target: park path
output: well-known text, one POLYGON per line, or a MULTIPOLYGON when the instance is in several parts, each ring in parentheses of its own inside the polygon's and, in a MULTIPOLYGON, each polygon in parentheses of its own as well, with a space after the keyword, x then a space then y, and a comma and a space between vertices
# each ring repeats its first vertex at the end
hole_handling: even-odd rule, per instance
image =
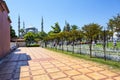
POLYGON ((120 80, 120 73, 116 71, 111 70, 108 68, 96 63, 88 61, 81 59, 74 58, 66 55, 55 52, 50 51, 43 48, 37 47, 33 48, 27 47, 29 48, 23 47, 21 48, 19 48, 14 52, 9 55, 4 59, 2 60, 2 64, 0 64, 0 80, 120 80))

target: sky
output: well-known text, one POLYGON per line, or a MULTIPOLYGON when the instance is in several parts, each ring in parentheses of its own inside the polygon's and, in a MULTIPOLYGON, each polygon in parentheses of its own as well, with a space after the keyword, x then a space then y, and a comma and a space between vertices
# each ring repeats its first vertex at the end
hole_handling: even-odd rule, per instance
POLYGON ((44 25, 44 31, 46 32, 50 32, 48 31, 52 30, 51 26, 54 26, 55 23, 58 22, 62 30, 65 24, 65 20, 66 21, 71 25, 76 25, 80 28, 87 24, 92 23, 96 23, 102 26, 107 27, 107 24, 110 18, 114 18, 112 17, 115 16, 119 13, 120 13, 120 0, 5 0, 10 11, 9 15, 12 21, 11 26, 12 24, 13 28, 16 32, 17 35, 18 33, 18 16, 20 15, 21 24, 20 24, 22 29, 23 27, 23 22, 25 22, 25 27, 27 28, 32 27, 36 27, 40 32, 41 30, 41 23, 42 17, 43 15, 44 25))

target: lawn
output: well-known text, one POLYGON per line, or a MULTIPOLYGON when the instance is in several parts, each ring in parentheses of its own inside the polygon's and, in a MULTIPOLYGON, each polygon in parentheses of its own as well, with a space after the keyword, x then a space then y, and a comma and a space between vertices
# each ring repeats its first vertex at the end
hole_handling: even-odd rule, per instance
MULTIPOLYGON (((108 45, 106 42, 106 47, 109 48, 114 48, 113 42, 108 42, 108 45)), ((116 48, 120 49, 120 42, 117 42, 117 44, 116 48)), ((96 44, 97 47, 103 47, 103 45, 101 44, 96 44)))

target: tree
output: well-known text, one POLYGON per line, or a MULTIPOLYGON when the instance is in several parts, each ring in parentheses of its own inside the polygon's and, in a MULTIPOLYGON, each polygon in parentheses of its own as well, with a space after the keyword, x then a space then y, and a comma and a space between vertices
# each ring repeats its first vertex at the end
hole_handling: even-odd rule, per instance
POLYGON ((73 28, 70 30, 77 30, 79 28, 77 27, 79 26, 75 25, 70 26, 73 28))
POLYGON ((21 37, 23 37, 25 34, 25 32, 23 28, 22 29, 21 28, 19 32, 21 33, 21 37))
POLYGON ((47 32, 46 34, 43 30, 42 32, 39 32, 38 35, 40 40, 45 40, 43 39, 47 36, 47 32))
POLYGON ((26 42, 26 45, 30 46, 31 44, 35 42, 35 34, 32 32, 28 32, 28 33, 24 35, 24 38, 26 42))
MULTIPOLYGON (((113 17, 114 18, 109 19, 109 22, 107 23, 108 27, 108 29, 112 31, 112 33, 116 32, 120 32, 120 14, 116 14, 118 15, 113 17)), ((112 37, 112 42, 113 40, 113 35, 112 37)), ((118 36, 119 38, 119 35, 118 36)))
POLYGON ((53 30, 54 33, 58 33, 62 31, 61 30, 58 22, 57 23, 56 21, 55 26, 51 26, 53 30))
POLYGON ((17 37, 15 31, 12 27, 11 25, 10 28, 10 35, 11 39, 14 38, 16 38, 17 37))
POLYGON ((76 30, 71 30, 70 33, 70 37, 69 38, 71 42, 72 40, 73 52, 74 54, 74 43, 77 39, 79 35, 79 32, 76 30))
POLYGON ((87 39, 90 44, 89 47, 90 45, 90 57, 92 57, 92 42, 97 35, 99 35, 100 32, 102 28, 100 25, 94 23, 90 23, 92 24, 84 25, 84 27, 82 28, 84 35, 85 35, 87 39))
POLYGON ((60 45, 62 45, 62 52, 63 50, 63 45, 65 36, 65 32, 61 32, 57 35, 59 35, 61 43, 60 45))
POLYGON ((115 26, 116 32, 120 32, 120 14, 117 14, 117 16, 114 16, 113 19, 114 23, 112 24, 115 26))
POLYGON ((83 37, 84 39, 83 31, 79 30, 78 29, 77 41, 80 41, 80 54, 81 52, 81 44, 83 37))
POLYGON ((39 41, 40 39, 44 44, 45 42, 45 48, 47 46, 47 42, 46 44, 47 39, 46 36, 47 38, 47 33, 46 33, 43 31, 39 32, 38 34, 38 38, 35 38, 38 39, 39 37, 39 41))
POLYGON ((68 31, 69 32, 71 30, 70 25, 69 23, 65 22, 65 25, 63 31, 68 31))

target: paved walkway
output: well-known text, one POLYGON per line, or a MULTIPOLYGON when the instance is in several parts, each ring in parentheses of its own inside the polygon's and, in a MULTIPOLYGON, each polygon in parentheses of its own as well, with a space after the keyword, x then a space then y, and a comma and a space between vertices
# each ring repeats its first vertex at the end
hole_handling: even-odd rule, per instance
POLYGON ((110 70, 105 67, 102 66, 98 64, 93 62, 87 61, 80 59, 74 58, 64 55, 41 48, 20 48, 18 49, 5 58, 2 64, 0 64, 0 80, 120 80, 120 73, 113 71, 110 70))

